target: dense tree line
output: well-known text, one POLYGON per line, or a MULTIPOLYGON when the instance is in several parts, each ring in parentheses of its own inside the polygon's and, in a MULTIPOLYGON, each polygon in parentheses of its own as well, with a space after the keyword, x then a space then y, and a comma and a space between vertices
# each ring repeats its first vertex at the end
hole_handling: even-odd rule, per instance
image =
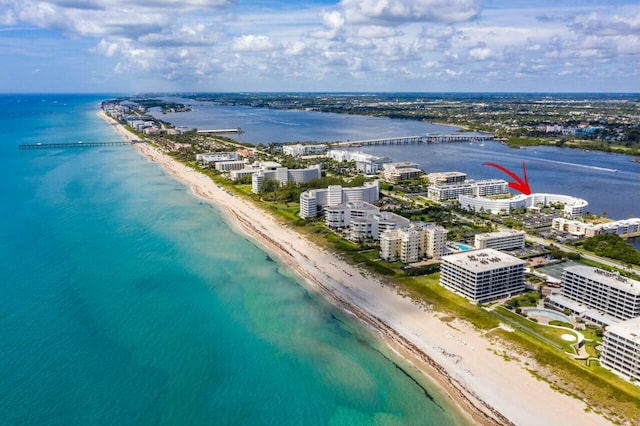
POLYGON ((632 246, 628 244, 619 236, 615 234, 605 234, 603 235, 599 235, 585 239, 583 243, 583 248, 596 254, 597 255, 619 260, 631 264, 640 264, 640 252, 632 246))

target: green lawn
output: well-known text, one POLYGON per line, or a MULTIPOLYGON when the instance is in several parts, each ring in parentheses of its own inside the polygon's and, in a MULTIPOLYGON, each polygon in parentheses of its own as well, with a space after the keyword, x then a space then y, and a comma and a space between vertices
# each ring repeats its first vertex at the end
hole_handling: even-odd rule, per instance
POLYGON ((551 343, 549 347, 562 352, 576 353, 571 344, 577 342, 577 336, 571 331, 539 324, 528 319, 503 307, 497 307, 494 312, 510 322, 510 325, 516 325, 518 330, 523 332, 540 340, 547 344, 551 343), (572 342, 567 342, 561 338, 562 334, 570 334, 576 336, 576 341, 572 342))
POLYGON ((591 340, 596 342, 601 345, 603 339, 602 334, 598 337, 597 331, 599 330, 600 333, 602 333, 602 329, 601 328, 594 325, 587 325, 585 329, 580 331, 585 337, 586 340, 591 340))
POLYGON ((277 202, 263 201, 262 204, 266 206, 270 212, 274 213, 275 215, 284 219, 288 222, 298 226, 304 225, 307 222, 299 216, 299 203, 290 202, 285 204, 286 203, 277 202))
POLYGON ((251 193, 252 185, 250 184, 237 184, 233 186, 236 190, 236 191, 245 195, 251 196, 252 192, 251 193))

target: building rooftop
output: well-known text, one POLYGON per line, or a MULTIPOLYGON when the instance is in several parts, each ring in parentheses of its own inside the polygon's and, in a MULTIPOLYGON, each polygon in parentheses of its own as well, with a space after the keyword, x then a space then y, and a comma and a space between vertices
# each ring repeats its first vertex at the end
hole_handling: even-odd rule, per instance
POLYGON ((640 317, 620 322, 616 324, 611 325, 606 328, 607 331, 614 333, 627 339, 635 342, 640 344, 640 317))
POLYGON ((418 164, 414 162, 404 161, 400 162, 394 162, 389 164, 390 168, 396 169, 417 168, 418 164))
POLYGON ((453 171, 449 171, 447 172, 436 172, 430 173, 430 175, 446 177, 453 177, 466 176, 466 173, 453 171))
POLYGON ((523 235, 527 234, 523 231, 515 230, 506 230, 504 231, 487 233, 483 233, 475 235, 475 238, 480 239, 496 238, 513 236, 516 235, 523 235))
POLYGON ((339 210, 346 209, 355 210, 370 211, 379 212, 379 207, 369 203, 362 201, 354 201, 350 202, 346 202, 338 205, 329 206, 325 209, 330 210, 339 210))
POLYGON ((507 184, 506 180, 500 179, 487 179, 483 180, 468 180, 464 182, 435 184, 430 187, 441 189, 453 189, 470 187, 477 186, 488 185, 503 184, 507 184))
POLYGON ((613 273, 596 268, 584 265, 575 265, 564 268, 564 271, 573 273, 624 291, 636 295, 640 295, 640 282, 629 278, 624 277, 617 273, 613 273))
POLYGON ((481 272, 493 270, 497 268, 518 265, 524 265, 525 261, 494 249, 486 248, 488 249, 473 250, 456 253, 443 257, 443 262, 452 263, 462 267, 473 272, 481 272))
POLYGON ((276 162, 270 161, 263 161, 265 162, 260 162, 259 165, 262 169, 266 170, 267 169, 274 169, 282 166, 281 165, 281 164, 276 162))
POLYGON ((400 224, 409 223, 409 219, 397 214, 390 212, 382 212, 372 216, 379 222, 383 222, 388 224, 392 223, 396 224, 400 224))

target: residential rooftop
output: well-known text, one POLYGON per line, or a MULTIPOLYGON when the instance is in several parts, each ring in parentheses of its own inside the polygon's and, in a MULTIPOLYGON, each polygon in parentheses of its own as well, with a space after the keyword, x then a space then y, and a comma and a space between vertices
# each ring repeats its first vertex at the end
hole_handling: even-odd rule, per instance
POLYGON ((640 282, 620 275, 621 274, 606 271, 596 268, 584 265, 575 265, 564 268, 565 271, 582 276, 591 280, 599 282, 635 295, 640 295, 640 282))
POLYGON ((488 271, 501 267, 506 267, 518 265, 525 265, 524 261, 518 258, 491 248, 466 251, 445 256, 443 260, 457 265, 465 269, 476 273, 488 271))
POLYGON ((624 321, 608 326, 606 330, 613 333, 640 344, 640 317, 639 317, 624 321))

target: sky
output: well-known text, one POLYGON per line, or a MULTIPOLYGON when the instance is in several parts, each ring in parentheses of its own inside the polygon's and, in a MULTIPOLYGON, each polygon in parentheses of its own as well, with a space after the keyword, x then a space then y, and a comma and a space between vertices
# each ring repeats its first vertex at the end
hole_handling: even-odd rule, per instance
POLYGON ((640 5, 638 1, 550 0, 304 0, 282 1, 252 0, 0 0, 0 93, 59 92, 73 93, 206 92, 395 92, 640 92, 640 5))

